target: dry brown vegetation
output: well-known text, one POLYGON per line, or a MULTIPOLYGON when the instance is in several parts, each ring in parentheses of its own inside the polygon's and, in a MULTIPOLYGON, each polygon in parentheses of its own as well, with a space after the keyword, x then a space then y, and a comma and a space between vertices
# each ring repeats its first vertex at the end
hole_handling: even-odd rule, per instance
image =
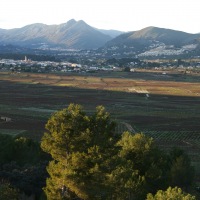
MULTIPOLYGON (((144 93, 166 95, 200 97, 200 83, 194 82, 187 82, 179 81, 181 82, 173 81, 169 81, 157 80, 145 80, 145 76, 144 79, 116 78, 109 78, 105 77, 105 78, 100 77, 86 76, 63 75, 45 74, 20 74, 0 73, 0 79, 15 82, 21 83, 38 84, 42 84, 54 86, 68 86, 72 87, 92 89, 105 90, 119 91, 123 92, 144 93)), ((157 76, 161 76, 160 74, 157 76)), ((155 75, 155 79, 157 78, 155 75)))

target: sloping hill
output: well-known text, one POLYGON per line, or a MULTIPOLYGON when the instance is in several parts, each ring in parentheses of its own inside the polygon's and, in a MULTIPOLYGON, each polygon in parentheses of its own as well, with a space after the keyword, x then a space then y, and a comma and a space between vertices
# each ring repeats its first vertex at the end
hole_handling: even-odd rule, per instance
POLYGON ((161 28, 153 27, 148 27, 141 30, 137 31, 130 32, 122 34, 112 40, 107 42, 105 46, 105 48, 109 48, 116 49, 119 51, 134 51, 138 53, 142 53, 153 50, 153 49, 157 48, 161 48, 165 50, 179 50, 183 48, 184 49, 179 52, 184 52, 184 50, 190 50, 194 49, 198 47, 200 43, 200 34, 192 34, 179 31, 161 28))
POLYGON ((175 44, 180 46, 181 45, 187 44, 195 39, 200 38, 200 34, 192 34, 179 31, 172 30, 168 29, 153 27, 148 27, 143 29, 142 30, 130 32, 122 34, 114 39, 108 42, 107 45, 108 45, 129 44, 130 42, 135 43, 136 41, 140 41, 142 43, 140 44, 150 43, 153 41, 158 41, 166 44, 167 45, 175 45, 175 44))
POLYGON ((15 29, 7 30, 0 29, 0 44, 7 44, 18 45, 30 48, 40 48, 59 47, 75 49, 94 49, 99 47, 103 45, 112 38, 93 28, 80 19, 80 21, 76 21, 73 19, 66 23, 57 25, 33 24, 20 28, 15 29))

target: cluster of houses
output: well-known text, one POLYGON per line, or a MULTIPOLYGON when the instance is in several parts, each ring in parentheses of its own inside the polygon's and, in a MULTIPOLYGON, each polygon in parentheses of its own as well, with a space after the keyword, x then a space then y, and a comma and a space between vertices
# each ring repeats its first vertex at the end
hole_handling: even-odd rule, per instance
POLYGON ((116 67, 108 65, 109 66, 99 66, 95 65, 93 66, 83 65, 75 63, 66 62, 62 62, 42 61, 32 61, 26 57, 25 58, 24 60, 18 60, 4 59, 0 60, 0 71, 9 71, 18 73, 23 72, 45 73, 50 72, 76 72, 93 72, 101 70, 102 71, 121 71, 121 68, 116 67))
POLYGON ((197 46, 196 44, 192 44, 183 46, 180 48, 175 48, 174 45, 166 45, 163 43, 159 43, 159 42, 155 45, 150 46, 150 50, 148 50, 144 52, 139 54, 138 57, 152 56, 154 57, 161 56, 166 55, 164 56, 169 56, 180 55, 187 54, 191 52, 191 50, 195 50, 197 46))
POLYGON ((116 63, 115 63, 111 65, 104 65, 100 64, 97 62, 91 66, 89 65, 73 63, 65 61, 61 62, 45 61, 32 61, 25 56, 25 60, 20 60, 4 59, 0 60, 0 71, 9 71, 15 73, 25 72, 40 73, 59 73, 59 72, 63 73, 67 72, 88 73, 102 71, 121 71, 126 70, 128 66, 130 72, 134 72, 136 67, 137 68, 145 68, 162 69, 164 70, 169 69, 167 70, 174 69, 180 69, 193 71, 198 72, 200 71, 200 62, 192 62, 194 63, 186 62, 180 62, 179 60, 167 61, 167 60, 163 62, 164 61, 159 60, 151 62, 147 61, 140 61, 139 63, 135 62, 126 63, 123 67, 118 67, 120 66, 116 63))

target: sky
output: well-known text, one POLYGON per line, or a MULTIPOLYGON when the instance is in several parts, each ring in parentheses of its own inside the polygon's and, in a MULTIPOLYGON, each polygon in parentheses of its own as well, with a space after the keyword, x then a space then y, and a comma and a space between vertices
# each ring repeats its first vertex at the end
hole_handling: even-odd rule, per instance
POLYGON ((178 30, 190 33, 200 33, 200 0, 1 0, 0 7, 0 28, 6 29, 19 28, 29 24, 38 23, 43 23, 48 25, 65 23, 71 19, 79 20, 83 20, 91 26, 101 29, 111 29, 123 31, 134 31, 142 29, 149 26, 153 26, 178 30))

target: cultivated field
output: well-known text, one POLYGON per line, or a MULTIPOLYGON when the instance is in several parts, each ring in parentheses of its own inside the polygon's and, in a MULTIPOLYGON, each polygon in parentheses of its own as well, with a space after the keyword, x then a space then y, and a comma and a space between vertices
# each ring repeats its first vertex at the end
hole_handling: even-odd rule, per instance
POLYGON ((11 121, 7 122, 3 120, 0 121, 0 133, 13 134, 23 134, 39 140, 44 131, 44 126, 47 120, 53 112, 65 108, 71 103, 75 103, 82 104, 89 113, 92 112, 97 105, 101 105, 105 106, 115 120, 127 123, 133 127, 134 131, 145 133, 153 137, 160 146, 166 149, 176 146, 184 148, 191 156, 194 165, 198 167, 200 164, 200 101, 200 76, 196 75, 187 75, 179 73, 169 73, 165 74, 153 72, 136 72, 132 73, 116 72, 98 72, 100 73, 78 75, 72 74, 32 74, 22 73, 18 74, 0 73, 0 116, 11 118, 11 121))

